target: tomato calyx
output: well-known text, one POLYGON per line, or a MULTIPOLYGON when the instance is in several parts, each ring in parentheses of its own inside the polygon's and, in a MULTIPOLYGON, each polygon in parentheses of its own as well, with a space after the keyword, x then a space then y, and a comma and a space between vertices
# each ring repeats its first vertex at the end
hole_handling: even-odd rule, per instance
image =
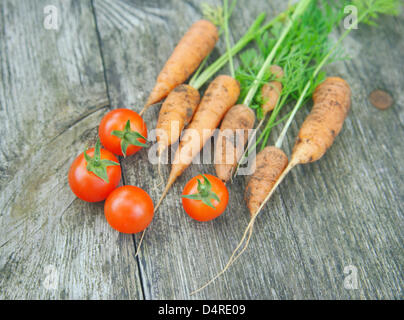
POLYGON ((86 169, 90 172, 92 172, 98 177, 105 181, 107 183, 109 183, 109 179, 107 173, 107 167, 110 166, 116 165, 120 165, 120 164, 111 160, 101 159, 101 147, 100 142, 101 141, 97 140, 94 150, 94 156, 92 157, 87 154, 87 151, 84 152, 84 157, 87 163, 86 169))
POLYGON ((197 189, 198 191, 197 193, 189 195, 182 195, 183 199, 184 198, 195 200, 200 200, 205 204, 214 209, 215 209, 215 207, 211 201, 214 199, 220 202, 220 199, 217 194, 212 191, 212 187, 211 183, 208 178, 204 175, 201 176, 204 178, 204 183, 201 182, 201 180, 197 179, 198 183, 197 189))
POLYGON ((129 145, 132 145, 142 147, 147 147, 147 143, 142 143, 142 142, 138 141, 138 139, 143 139, 147 142, 147 139, 138 132, 136 131, 131 130, 130 125, 130 121, 129 119, 126 123, 124 130, 121 131, 117 130, 112 130, 111 134, 121 139, 121 147, 122 153, 126 158, 126 152, 129 145))

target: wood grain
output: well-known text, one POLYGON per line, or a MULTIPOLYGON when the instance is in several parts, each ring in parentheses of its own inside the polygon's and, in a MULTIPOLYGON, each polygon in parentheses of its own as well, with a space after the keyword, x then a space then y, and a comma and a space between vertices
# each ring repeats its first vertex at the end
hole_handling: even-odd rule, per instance
MULTIPOLYGON (((328 75, 344 77, 351 86, 353 94, 352 109, 341 133, 325 156, 318 162, 296 168, 284 181, 256 222, 249 248, 234 266, 221 278, 193 297, 188 294, 210 279, 224 266, 247 226, 249 215, 243 199, 246 177, 239 177, 229 186, 230 202, 226 212, 213 222, 201 223, 192 220, 183 211, 179 195, 188 179, 200 173, 214 174, 213 164, 193 164, 176 182, 147 231, 139 257, 133 257, 140 236, 120 235, 108 226, 103 215, 102 204, 87 204, 74 198, 67 184, 67 170, 74 157, 95 141, 97 123, 109 108, 127 107, 137 111, 141 110, 158 74, 175 45, 191 24, 201 17, 200 0, 161 0, 25 1, 13 2, 9 0, 0 3, 0 226, 0 298, 105 299, 403 299, 404 275, 403 233, 404 117, 404 76, 400 68, 404 63, 403 14, 393 18, 382 17, 379 28, 361 26, 344 41, 344 48, 351 57, 349 61, 335 63, 327 68, 328 75), (43 29, 43 6, 53 3, 60 9, 62 24, 58 32, 43 29), (388 110, 378 110, 369 104, 368 96, 375 88, 389 92, 395 101, 388 110), (347 265, 358 269, 358 289, 349 290, 344 287, 347 265), (48 274, 45 266, 54 266, 58 273, 58 288, 50 291, 43 286, 48 274)), ((142 150, 134 156, 122 160, 123 183, 143 187, 156 202, 162 191, 156 165, 149 163, 147 150, 142 150)), ((286 0, 258 1, 238 0, 230 25, 232 41, 237 41, 259 13, 267 12, 269 19, 286 8, 286 0)), ((283 148, 289 155, 300 125, 309 111, 311 103, 297 115, 283 148)), ((156 126, 159 104, 148 109, 144 118, 150 131, 156 126)), ((211 57, 211 62, 224 51, 224 41, 220 40, 211 57)), ((276 140, 281 128, 274 128, 270 142, 276 140)), ((163 166, 163 176, 168 177, 170 166, 163 166)), ((229 73, 225 67, 220 73, 229 73)))

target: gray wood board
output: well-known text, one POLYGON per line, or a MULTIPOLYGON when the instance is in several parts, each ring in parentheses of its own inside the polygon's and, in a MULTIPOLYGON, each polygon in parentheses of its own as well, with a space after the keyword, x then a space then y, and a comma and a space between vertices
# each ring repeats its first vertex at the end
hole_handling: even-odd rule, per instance
MULTIPOLYGON (((240 239, 250 217, 243 201, 245 178, 240 176, 229 187, 231 200, 225 213, 214 221, 202 223, 190 219, 183 210, 179 196, 186 182, 198 173, 215 173, 212 165, 191 165, 176 182, 147 231, 139 257, 133 257, 140 236, 121 235, 110 228, 104 219, 102 203, 89 204, 76 199, 69 189, 66 178, 69 165, 76 155, 95 141, 98 122, 109 108, 127 107, 140 111, 161 68, 181 36, 193 22, 201 17, 200 1, 151 1, 95 0, 91 2, 61 1, 2 1, 0 5, 0 69, 1 73, 0 94, 0 214, 1 224, 0 247, 0 298, 31 298, 180 299, 187 298, 210 299, 351 299, 403 298, 403 141, 404 76, 398 67, 404 65, 403 16, 382 19, 380 28, 362 26, 344 41, 344 47, 352 57, 350 61, 336 63, 327 68, 329 74, 342 76, 350 83, 353 93, 352 110, 336 143, 319 162, 296 168, 286 179, 256 222, 255 231, 248 250, 225 275, 203 291, 190 298, 189 293, 206 282, 222 268, 240 239), (377 88, 388 90, 396 100, 394 106, 384 112, 373 108, 367 100, 368 93, 377 88), (43 6, 53 4, 60 8, 62 25, 58 31, 44 30, 43 25, 43 6), (351 265, 358 269, 358 290, 344 289, 344 268, 351 265), (57 272, 58 289, 46 289, 44 284, 50 275, 46 266, 54 266, 57 272)), ((122 160, 123 182, 144 188, 156 202, 162 190, 156 167, 148 162, 148 150, 143 150, 134 156, 122 160)), ((286 1, 255 1, 239 0, 230 24, 233 39, 237 40, 259 13, 266 11, 269 19, 286 8, 286 1)), ((309 106, 299 113, 284 145, 289 154, 299 127, 309 110, 309 106)), ((151 108, 144 117, 150 130, 156 126, 159 105, 151 108)), ((212 54, 211 61, 225 51, 222 39, 212 54)), ((163 176, 168 177, 170 166, 163 166, 163 176)), ((277 127, 272 135, 272 141, 280 134, 277 127)))
POLYGON ((142 298, 137 265, 134 257, 132 237, 118 234, 105 223, 102 203, 94 204, 85 203, 76 198, 70 190, 67 180, 67 173, 72 160, 95 141, 98 123, 109 106, 92 6, 89 1, 26 1, 0 1, 0 124, 0 175, 1 179, 0 212, 1 227, 0 238, 0 298, 5 299, 69 299, 142 298), (55 5, 58 9, 60 25, 59 31, 44 29, 44 7, 48 5, 55 5))

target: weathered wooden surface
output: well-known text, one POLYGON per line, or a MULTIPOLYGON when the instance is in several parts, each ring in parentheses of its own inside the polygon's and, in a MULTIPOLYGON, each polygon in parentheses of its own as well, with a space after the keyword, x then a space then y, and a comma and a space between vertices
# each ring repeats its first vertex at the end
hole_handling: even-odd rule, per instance
MULTIPOLYGON (((403 298, 403 168, 404 76, 400 69, 404 62, 404 14, 396 18, 383 18, 379 29, 362 26, 343 43, 353 60, 328 67, 329 74, 342 76, 351 84, 353 93, 352 110, 341 134, 325 157, 316 163, 297 168, 283 183, 256 223, 254 237, 244 255, 221 279, 191 298, 189 293, 207 281, 222 268, 241 237, 249 219, 243 200, 244 178, 240 176, 229 188, 231 200, 225 214, 212 222, 200 223, 192 220, 184 213, 178 196, 187 180, 199 173, 214 173, 213 165, 192 165, 176 182, 147 231, 139 258, 133 257, 139 237, 120 235, 108 226, 103 216, 102 204, 88 204, 76 199, 69 190, 66 177, 69 166, 74 157, 95 140, 97 123, 108 108, 127 107, 140 111, 159 71, 176 43, 192 22, 200 17, 200 1, 125 1, 121 0, 67 1, 1 1, 0 6, 0 183, 0 299, 27 298, 181 299, 185 298, 216 299, 351 299, 403 298), (378 88, 389 91, 396 102, 386 111, 376 110, 367 100, 368 93, 378 88), (43 25, 43 6, 53 4, 59 8, 61 27, 58 31, 44 30, 43 25), (358 269, 358 289, 349 290, 344 287, 344 268, 351 265, 358 269), (47 266, 54 266, 57 271, 57 289, 46 289, 47 266)), ((162 191, 155 166, 148 162, 146 149, 122 161, 124 183, 143 187, 156 201, 162 191)), ((286 1, 255 1, 252 7, 247 0, 239 0, 230 25, 233 39, 238 39, 257 15, 264 10, 271 18, 286 7, 286 1)), ((299 126, 309 109, 300 112, 284 146, 289 153, 299 126)), ((150 129, 155 127, 159 106, 154 106, 144 116, 150 129)), ((213 59, 225 50, 222 40, 213 53, 213 59)), ((167 165, 162 172, 168 177, 169 169, 167 165)), ((273 130, 274 139, 280 130, 273 130)))

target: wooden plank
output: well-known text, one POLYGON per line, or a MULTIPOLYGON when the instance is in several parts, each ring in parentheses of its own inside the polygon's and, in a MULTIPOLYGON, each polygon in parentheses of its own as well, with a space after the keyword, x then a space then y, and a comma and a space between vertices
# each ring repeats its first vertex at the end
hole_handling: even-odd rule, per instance
POLYGON ((137 263, 134 257, 132 237, 121 235, 111 229, 105 221, 102 204, 88 204, 77 199, 70 191, 67 180, 68 169, 75 156, 96 141, 96 127, 109 105, 91 1, 10 1, 0 2, 0 136, 0 226, 0 299, 37 299, 142 298, 142 292, 139 280, 137 263), (44 8, 47 4, 57 7, 60 26, 58 30, 48 30, 44 28, 44 8))
MULTIPOLYGON (((146 235, 140 256, 140 262, 146 299, 177 299, 190 298, 189 293, 214 276, 226 262, 239 240, 248 221, 248 215, 243 201, 244 178, 237 179, 237 183, 229 186, 232 199, 226 212, 214 222, 199 223, 190 219, 182 209, 179 196, 186 181, 199 173, 214 173, 213 165, 192 165, 178 180, 162 205, 146 235)), ((140 112, 160 70, 177 42, 191 24, 201 17, 200 1, 113 1, 95 0, 94 5, 101 39, 110 98, 113 107, 129 107, 140 112)), ((192 298, 228 299, 232 298, 251 299, 310 298, 314 297, 301 257, 300 251, 286 214, 284 204, 278 199, 271 210, 274 214, 265 214, 265 220, 258 223, 257 232, 249 250, 244 257, 224 278, 192 298)), ((146 149, 123 161, 125 182, 146 189, 156 202, 164 186, 157 187, 159 181, 157 167, 149 163, 146 149)), ((234 38, 238 39, 259 13, 266 11, 271 18, 286 8, 287 3, 260 1, 249 7, 248 2, 240 0, 231 24, 234 38)), ((146 113, 145 119, 150 129, 155 128, 159 106, 154 106, 146 113)), ((213 54, 213 59, 224 51, 224 42, 220 41, 213 54)), ((164 177, 168 176, 170 166, 164 166, 164 177)), ((209 1, 215 5, 219 1, 209 1)))

